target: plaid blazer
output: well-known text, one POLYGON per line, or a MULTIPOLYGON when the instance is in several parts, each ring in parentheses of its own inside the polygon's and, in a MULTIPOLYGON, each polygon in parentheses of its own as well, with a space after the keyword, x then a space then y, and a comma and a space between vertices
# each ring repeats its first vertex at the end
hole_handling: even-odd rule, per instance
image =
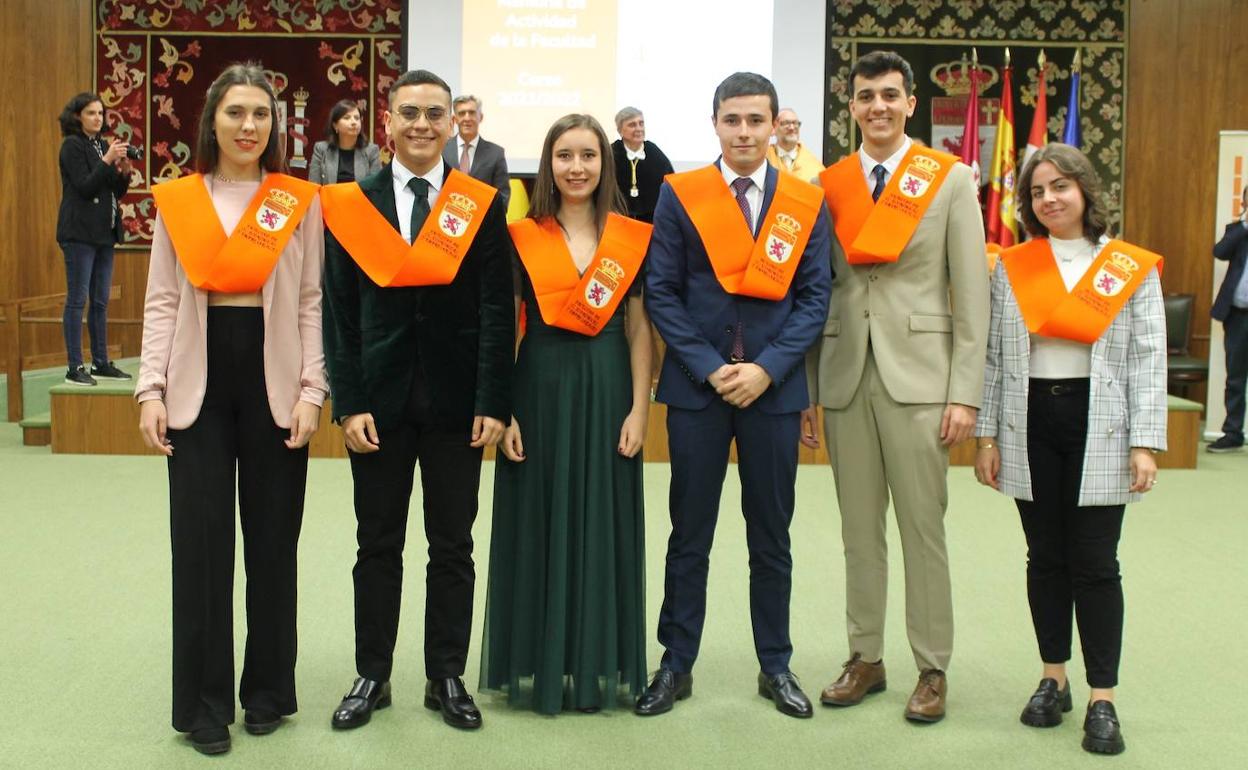
MULTIPOLYGON (((1166 448, 1167 403, 1166 332, 1161 287, 1157 271, 1153 270, 1091 349, 1089 421, 1078 506, 1113 505, 1138 501, 1143 495, 1131 493, 1130 447, 1166 448)), ((1014 498, 1033 500, 1027 448, 1027 415, 1030 351, 1030 337, 1003 266, 998 263, 991 282, 991 310, 983 400, 975 431, 977 437, 995 437, 1001 454, 1000 491, 1014 498)))

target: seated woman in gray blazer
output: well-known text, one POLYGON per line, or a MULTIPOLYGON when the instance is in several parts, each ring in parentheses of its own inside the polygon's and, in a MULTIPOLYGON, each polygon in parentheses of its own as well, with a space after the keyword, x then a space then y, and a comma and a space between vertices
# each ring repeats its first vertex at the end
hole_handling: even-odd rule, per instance
POLYGON ((1020 215, 1033 240, 1005 250, 991 282, 991 311, 983 405, 977 419, 976 479, 1016 499, 1028 547, 1027 584, 1029 603, 1043 667, 1043 679, 1019 718, 1026 726, 1055 727, 1073 706, 1065 666, 1071 655, 1073 613, 1078 625, 1090 694, 1082 745, 1089 752, 1117 754, 1125 748, 1113 702, 1122 642, 1123 596, 1116 552, 1127 502, 1137 501, 1156 484, 1157 468, 1153 453, 1166 447, 1166 331, 1157 255, 1119 240, 1109 240, 1100 182, 1089 160, 1076 148, 1054 142, 1039 150, 1023 169, 1018 189, 1020 215))
POLYGON ((362 128, 361 109, 355 100, 343 99, 333 106, 326 129, 326 140, 315 142, 308 177, 309 181, 319 184, 359 181, 381 169, 378 146, 369 142, 367 133, 362 128))

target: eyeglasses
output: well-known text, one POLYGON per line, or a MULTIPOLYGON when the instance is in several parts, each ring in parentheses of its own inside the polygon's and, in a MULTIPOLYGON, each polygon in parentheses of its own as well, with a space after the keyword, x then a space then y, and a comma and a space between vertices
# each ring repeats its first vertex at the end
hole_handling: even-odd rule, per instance
POLYGON ((793 127, 800 128, 802 124, 800 121, 794 120, 788 121, 780 121, 778 124, 780 127, 785 128, 793 127))
POLYGON ((449 112, 446 108, 439 106, 431 106, 423 107, 406 105, 396 110, 390 110, 391 114, 396 116, 405 124, 411 124, 417 122, 422 115, 431 123, 436 123, 444 119, 449 112))

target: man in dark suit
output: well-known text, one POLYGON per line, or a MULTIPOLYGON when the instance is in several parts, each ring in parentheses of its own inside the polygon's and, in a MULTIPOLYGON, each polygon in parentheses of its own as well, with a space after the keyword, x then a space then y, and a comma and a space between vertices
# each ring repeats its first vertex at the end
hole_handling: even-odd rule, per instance
MULTIPOLYGON (((420 462, 425 530, 429 545, 425 623, 426 705, 455 727, 478 728, 482 720, 462 681, 471 627, 474 580, 471 528, 476 515, 482 447, 495 444, 509 419, 514 330, 510 245, 503 206, 496 195, 489 207, 476 213, 484 219, 454 278, 445 285, 380 287, 356 264, 369 256, 350 252, 331 231, 326 233, 324 338, 335 420, 342 426, 351 463, 359 549, 354 569, 357 678, 332 718, 334 728, 366 725, 374 710, 390 704, 390 677, 398 623, 403 569, 402 556, 415 463, 420 462)), ((419 231, 449 174, 440 154, 450 132, 450 92, 447 84, 431 72, 419 70, 403 74, 391 88, 384 123, 395 147, 394 161, 359 183, 366 199, 409 243, 419 231)))
POLYGON ((506 210, 510 196, 510 182, 504 147, 480 138, 479 127, 484 118, 482 103, 478 97, 465 94, 453 99, 453 119, 458 132, 454 141, 448 142, 443 152, 443 159, 448 166, 459 170, 496 188, 506 210))
POLYGON ((660 191, 647 260, 645 306, 667 346, 656 398, 668 406, 667 422, 671 460, 670 514, 672 526, 666 561, 665 593, 657 636, 665 649, 660 669, 635 706, 639 715, 661 714, 692 692, 692 671, 704 622, 709 556, 730 447, 735 438, 749 551, 751 620, 759 665, 758 690, 788 716, 810 717, 812 707, 789 668, 792 646, 789 633, 791 566, 789 527, 793 513, 800 411, 808 404, 803 358, 824 325, 831 287, 829 218, 819 189, 769 166, 765 159, 778 108, 775 86, 759 74, 735 73, 720 84, 713 98, 713 122, 723 153, 718 164, 670 177, 660 191), (741 266, 739 256, 764 243, 771 247, 777 222, 804 218, 797 229, 809 239, 771 257, 776 266, 795 271, 786 285, 778 285, 779 299, 765 299, 725 287, 724 265, 741 266), (708 200, 717 206, 715 217, 703 217, 708 200), (806 208, 793 208, 794 191, 806 208), (696 179, 699 185, 692 193, 685 183, 696 179), (724 234, 733 237, 724 249, 724 234))
POLYGON ((1212 318, 1223 323, 1226 362, 1225 417, 1222 436, 1207 446, 1207 451, 1215 453, 1241 451, 1244 443, 1245 387, 1248 380, 1248 271, 1244 268, 1248 260, 1248 186, 1243 190, 1242 211, 1239 219, 1227 225, 1224 235, 1212 250, 1215 258, 1228 261, 1228 268, 1211 311, 1212 318))
POLYGON ((647 140, 644 116, 640 110, 630 105, 621 109, 614 118, 620 138, 611 144, 615 164, 617 185, 627 205, 629 217, 646 222, 652 222, 660 188, 665 176, 674 172, 671 162, 658 146, 647 140))

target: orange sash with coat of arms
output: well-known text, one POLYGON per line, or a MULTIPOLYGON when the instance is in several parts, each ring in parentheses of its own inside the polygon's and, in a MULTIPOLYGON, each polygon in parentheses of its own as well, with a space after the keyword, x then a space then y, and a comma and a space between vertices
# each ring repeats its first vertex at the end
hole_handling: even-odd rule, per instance
POLYGON ((532 283, 542 318, 548 325, 589 336, 597 335, 613 315, 639 274, 653 229, 652 225, 614 214, 609 214, 595 254, 583 275, 579 275, 558 224, 552 220, 540 221, 528 218, 509 224, 510 235, 532 283))
POLYGON ((747 223, 718 166, 711 165, 692 171, 668 175, 666 179, 683 205, 703 244, 720 285, 728 293, 770 300, 781 300, 787 293, 818 215, 823 196, 819 188, 788 174, 779 174, 770 206, 763 216, 757 238, 752 237, 747 223))
POLYGON ((195 174, 154 185, 152 194, 179 261, 190 283, 200 290, 227 293, 252 293, 260 291, 316 195, 318 185, 280 173, 268 173, 232 232, 227 236, 216 214, 202 174, 195 174))
POLYGON ((1164 265, 1162 256, 1120 240, 1110 240, 1094 258, 1090 267, 1068 293, 1047 238, 1037 238, 1002 251, 1001 260, 1028 330, 1034 334, 1092 344, 1101 336, 1155 266, 1160 272, 1164 265))
POLYGON ((872 201, 858 153, 852 153, 822 172, 819 177, 833 220, 838 239, 850 265, 896 262, 910 240, 949 172, 958 161, 957 157, 912 143, 878 200, 872 201))
POLYGON ((370 279, 381 287, 445 285, 453 282, 497 191, 494 187, 452 169, 429 214, 410 246, 369 200, 356 182, 328 185, 321 188, 322 209, 326 226, 370 279))

